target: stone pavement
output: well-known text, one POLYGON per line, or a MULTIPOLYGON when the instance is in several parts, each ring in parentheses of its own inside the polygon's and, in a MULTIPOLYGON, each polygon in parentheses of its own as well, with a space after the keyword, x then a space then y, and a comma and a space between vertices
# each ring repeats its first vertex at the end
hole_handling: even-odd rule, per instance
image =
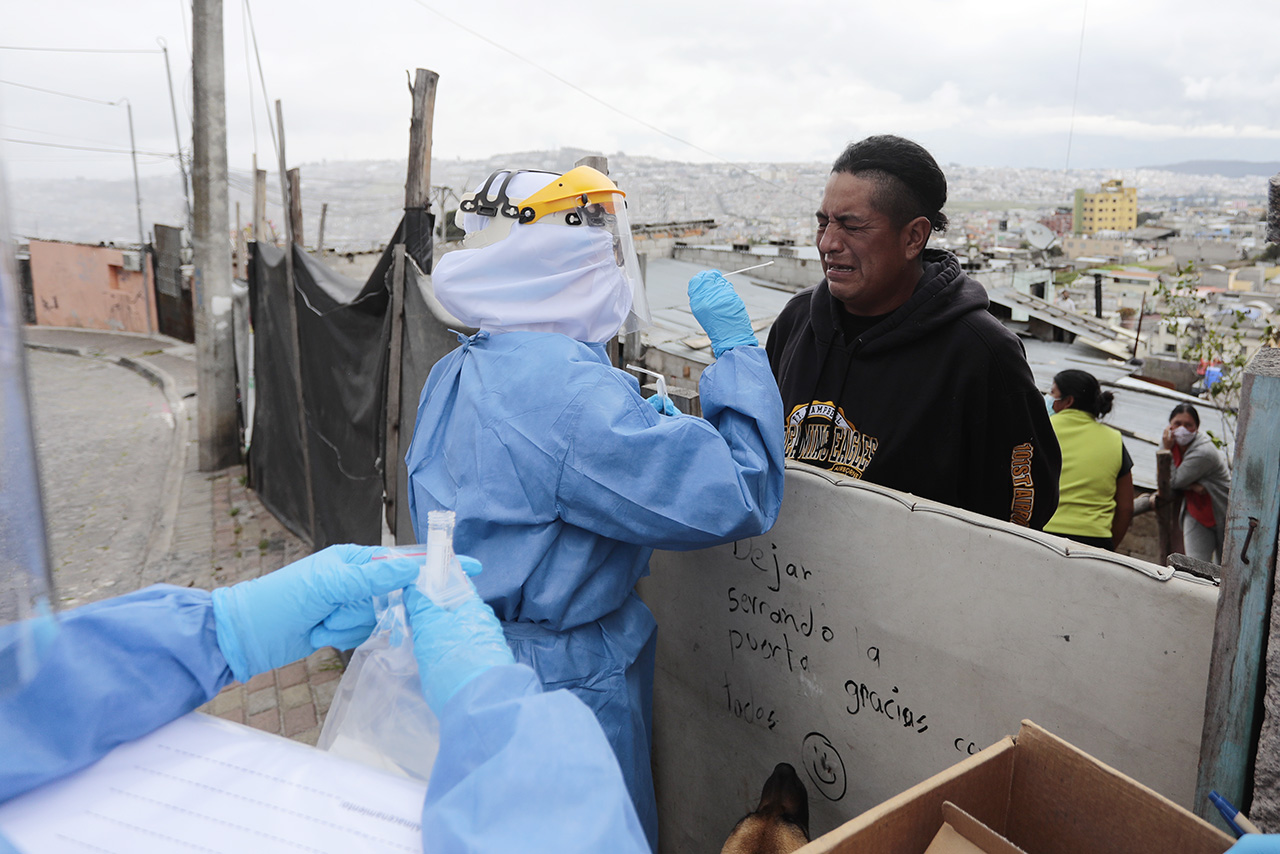
MULTIPOLYGON (((303 660, 269 673, 258 674, 245 684, 232 683, 200 711, 314 745, 342 673, 343 661, 333 649, 324 649, 303 660)), ((261 576, 310 553, 309 548, 280 524, 259 502, 254 492, 245 485, 243 467, 238 466, 212 475, 209 508, 203 523, 211 526, 212 542, 208 581, 198 586, 214 588, 261 576)))
MULTIPOLYGON (((280 524, 248 486, 243 464, 212 473, 198 471, 195 346, 163 336, 114 333, 90 330, 25 326, 24 343, 28 348, 104 361, 134 370, 162 389, 173 417, 172 446, 165 449, 169 468, 159 495, 146 497, 152 501, 153 526, 142 571, 136 574, 136 586, 163 583, 210 589, 261 576, 310 553, 310 547, 280 524)), ((232 683, 200 711, 314 745, 345 664, 334 649, 323 649, 303 661, 251 679, 248 684, 232 683)), ((110 591, 112 595, 130 591, 119 586, 110 591)), ((58 512, 57 507, 46 507, 46 515, 58 512)))

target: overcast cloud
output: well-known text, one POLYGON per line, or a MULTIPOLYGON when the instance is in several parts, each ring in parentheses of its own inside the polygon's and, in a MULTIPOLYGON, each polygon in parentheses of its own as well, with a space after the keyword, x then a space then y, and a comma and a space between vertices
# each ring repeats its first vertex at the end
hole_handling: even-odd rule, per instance
MULTIPOLYGON (((1268 40, 1280 21, 1276 0, 1121 0, 885 2, 672 2, 668 0, 623 4, 520 0, 446 4, 437 0, 367 0, 363 2, 250 0, 269 98, 283 101, 290 165, 337 159, 404 159, 410 105, 405 72, 423 66, 441 74, 435 114, 434 157, 466 157, 566 146, 690 161, 830 161, 846 142, 872 133, 895 132, 921 141, 942 162, 1056 168, 1127 168, 1192 159, 1280 160, 1280 54, 1268 40)), ((125 110, 9 85, 15 83, 106 101, 127 97, 133 105, 139 150, 172 153, 176 145, 161 55, 85 54, 0 50, 0 135, 8 139, 127 150, 125 110)), ((100 0, 49 0, 7 5, 2 45, 155 50, 158 36, 169 46, 185 148, 190 136, 190 8, 181 0, 131 0, 109 14, 100 0)), ((256 146, 261 162, 274 161, 257 67, 247 68, 243 0, 224 0, 229 156, 232 168, 247 169, 256 146)), ((129 177, 129 157, 9 142, 2 147, 11 177, 129 177)), ((175 168, 163 158, 143 157, 144 175, 175 168)))

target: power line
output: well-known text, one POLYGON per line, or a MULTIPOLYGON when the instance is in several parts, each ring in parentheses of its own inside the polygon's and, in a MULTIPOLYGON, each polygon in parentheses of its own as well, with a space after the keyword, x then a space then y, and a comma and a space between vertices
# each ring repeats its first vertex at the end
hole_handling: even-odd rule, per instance
POLYGON ((273 118, 258 46, 255 27, 249 0, 244 0, 244 7, 248 21, 264 102, 267 122, 271 131, 273 146, 273 150, 278 160, 280 157, 280 146, 277 138, 275 122, 273 118))
POLYGON ((29 85, 6 80, 0 80, 0 84, 8 85, 40 92, 89 102, 102 105, 113 106, 119 106, 121 101, 107 101, 69 93, 29 85))
MULTIPOLYGON (((250 40, 244 39, 244 54, 248 87, 248 97, 253 139, 253 152, 256 160, 258 152, 258 133, 256 121, 256 110, 253 103, 253 85, 252 66, 248 49, 250 40)), ((248 4, 246 0, 242 5, 242 32, 247 32, 250 27, 247 20, 248 12, 248 4)))
POLYGON ((497 42, 485 35, 463 24, 421 0, 411 0, 416 4, 475 37, 533 67, 566 86, 606 108, 661 135, 709 156, 733 168, 741 171, 757 181, 798 196, 794 191, 759 176, 747 169, 711 151, 671 133, 655 125, 629 113, 588 91, 532 60, 497 42))
POLYGON ((1084 6, 1082 16, 1082 21, 1077 60, 1077 66, 1073 91, 1073 96, 1067 143, 1066 158, 1064 165, 1064 173, 1069 169, 1071 151, 1074 129, 1074 123, 1078 98, 1080 78, 1087 19, 1088 0, 1084 0, 1084 6))
POLYGON ((46 136, 60 137, 66 139, 92 143, 103 145, 111 145, 112 143, 104 140, 57 132, 23 126, 14 125, 6 123, 0 123, 0 127, 10 131, 20 131, 24 132, 35 133, 46 136))
POLYGON ((117 49, 83 48, 47 47, 15 46, 0 45, 0 50, 51 52, 86 53, 125 54, 154 54, 162 52, 154 49, 117 49))
MULTIPOLYGON (((82 146, 48 142, 27 140, 4 137, 0 141, 11 143, 63 149, 118 154, 134 154, 135 152, 130 150, 82 146)), ((179 155, 158 152, 138 151, 136 153, 140 155, 169 159, 173 159, 179 155)))

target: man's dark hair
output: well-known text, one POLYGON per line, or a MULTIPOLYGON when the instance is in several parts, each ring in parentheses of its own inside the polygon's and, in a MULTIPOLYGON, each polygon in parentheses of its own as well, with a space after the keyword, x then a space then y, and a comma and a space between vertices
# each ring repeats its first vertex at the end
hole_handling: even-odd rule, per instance
POLYGON ((929 152, 913 141, 893 135, 877 135, 850 144, 836 160, 832 168, 832 173, 848 173, 870 178, 878 186, 875 201, 877 209, 900 228, 921 215, 928 219, 934 232, 942 233, 947 229, 948 217, 940 211, 948 199, 945 175, 929 152))

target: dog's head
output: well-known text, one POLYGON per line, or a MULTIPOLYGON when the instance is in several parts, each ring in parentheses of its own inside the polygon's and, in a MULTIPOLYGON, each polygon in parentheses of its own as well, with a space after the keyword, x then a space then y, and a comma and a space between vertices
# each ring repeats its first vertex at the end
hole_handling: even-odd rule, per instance
POLYGON ((791 764, 779 763, 764 785, 757 809, 738 822, 722 847, 721 854, 789 854, 809 842, 809 819, 807 791, 791 764))

